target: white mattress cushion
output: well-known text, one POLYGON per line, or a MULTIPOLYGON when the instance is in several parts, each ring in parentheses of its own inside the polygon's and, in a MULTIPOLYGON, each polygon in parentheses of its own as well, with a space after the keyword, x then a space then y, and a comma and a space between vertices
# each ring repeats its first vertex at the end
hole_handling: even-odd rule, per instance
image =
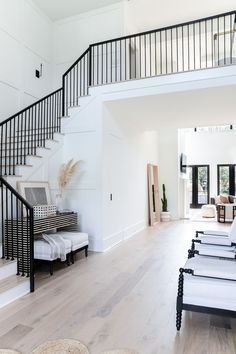
POLYGON ((191 305, 210 307, 228 310, 236 311, 236 262, 231 260, 221 260, 198 256, 186 261, 185 268, 193 269, 195 275, 185 274, 184 273, 183 295, 183 304, 193 304, 191 305), (209 278, 207 276, 227 278, 232 279, 232 280, 209 278), (196 276, 201 275, 203 276, 196 276))
POLYGON ((201 242, 201 243, 208 244, 221 245, 230 246, 231 244, 231 240, 228 238, 230 237, 220 236, 204 235, 206 234, 202 235, 198 238, 201 242))
POLYGON ((208 235, 217 236, 227 236, 225 237, 229 236, 229 232, 223 231, 211 230, 207 230, 203 232, 205 233, 204 234, 208 235))
POLYGON ((199 250, 199 255, 202 256, 207 256, 223 258, 235 259, 235 252, 230 251, 232 252, 222 250, 208 249, 202 249, 204 250, 199 250))
POLYGON ((227 260, 215 259, 208 257, 199 257, 197 256, 190 259, 188 259, 184 267, 184 268, 191 269, 194 271, 194 275, 216 277, 218 277, 222 279, 229 279, 236 280, 236 262, 232 260, 227 260))
POLYGON ((72 244, 71 240, 63 239, 65 244, 66 254, 71 252, 72 244))
POLYGON ((183 303, 197 306, 201 306, 210 307, 228 310, 236 311, 236 282, 218 279, 203 278, 186 274, 184 275, 183 298, 183 303))
POLYGON ((217 245, 208 244, 202 243, 195 243, 195 249, 198 250, 210 250, 208 249, 216 250, 220 250, 224 251, 235 252, 236 250, 236 246, 217 245))
POLYGON ((235 258, 236 252, 235 254, 236 248, 235 246, 229 246, 213 245, 205 244, 195 243, 195 251, 196 249, 199 253, 199 255, 206 256, 222 257, 227 258, 231 258, 231 259, 235 258))
POLYGON ((70 240, 72 244, 72 250, 73 248, 73 247, 78 246, 83 247, 82 244, 84 245, 88 245, 88 235, 87 233, 77 232, 59 232, 60 236, 61 236, 66 240, 70 240))
POLYGON ((229 239, 230 237, 231 242, 236 242, 236 219, 235 217, 231 226, 229 234, 229 239))
POLYGON ((77 244, 74 244, 72 247, 72 251, 75 251, 83 247, 88 246, 88 241, 85 241, 85 242, 77 244))
MULTIPOLYGON (((51 261, 57 259, 53 257, 52 258, 53 251, 52 253, 51 245, 47 242, 44 240, 35 240, 34 243, 34 259, 47 260, 51 261)), ((66 254, 70 253, 72 248, 71 243, 71 242, 72 241, 64 239, 65 247, 65 252, 66 254)))
POLYGON ((51 255, 52 254, 51 249, 51 248, 50 244, 43 240, 35 240, 34 243, 34 259, 49 260, 54 260, 51 255))

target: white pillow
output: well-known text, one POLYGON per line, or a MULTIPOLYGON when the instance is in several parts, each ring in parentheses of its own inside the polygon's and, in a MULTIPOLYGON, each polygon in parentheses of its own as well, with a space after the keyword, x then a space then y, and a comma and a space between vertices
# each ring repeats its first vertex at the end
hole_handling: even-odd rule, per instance
POLYGON ((236 217, 235 217, 231 226, 229 233, 229 237, 232 242, 236 242, 236 217))
POLYGON ((221 200, 219 195, 217 196, 215 196, 215 204, 218 205, 216 204, 221 204, 221 200))

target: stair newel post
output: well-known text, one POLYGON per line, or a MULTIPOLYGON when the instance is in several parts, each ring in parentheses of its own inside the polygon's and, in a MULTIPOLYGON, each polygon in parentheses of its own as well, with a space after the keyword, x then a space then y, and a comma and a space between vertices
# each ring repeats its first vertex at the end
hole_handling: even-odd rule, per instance
POLYGON ((88 87, 92 86, 92 47, 90 44, 88 54, 88 87))
POLYGON ((34 212, 32 206, 29 210, 29 233, 30 251, 30 291, 33 292, 34 292, 34 285, 35 281, 34 276, 34 212))
POLYGON ((62 117, 66 116, 65 115, 65 75, 63 75, 62 82, 62 117))

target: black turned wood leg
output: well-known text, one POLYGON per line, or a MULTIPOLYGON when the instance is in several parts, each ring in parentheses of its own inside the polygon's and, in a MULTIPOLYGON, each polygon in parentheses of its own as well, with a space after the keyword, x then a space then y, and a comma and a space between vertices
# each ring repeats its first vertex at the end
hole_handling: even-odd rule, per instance
POLYGON ((19 260, 17 260, 17 271, 16 275, 20 275, 19 266, 19 260))
POLYGON ((176 325, 177 331, 179 331, 181 327, 182 317, 182 311, 177 311, 176 314, 176 325))
POLYGON ((85 256, 88 257, 88 246, 86 246, 85 249, 85 256))
POLYGON ((188 259, 192 258, 193 256, 194 258, 194 250, 193 252, 190 248, 188 251, 188 259))
POLYGON ((71 255, 71 263, 74 264, 74 252, 72 250, 71 255))
POLYGON ((70 266, 70 253, 66 255, 66 260, 67 266, 70 266))
POLYGON ((49 267, 51 277, 53 274, 53 261, 51 261, 50 263, 49 261, 49 267))
POLYGON ((179 275, 178 286, 178 290, 176 306, 176 327, 178 331, 180 330, 182 321, 183 300, 183 295, 184 277, 184 273, 190 274, 193 275, 194 273, 192 269, 188 269, 180 268, 179 270, 180 274, 179 275))
POLYGON ((183 274, 184 270, 183 268, 180 268, 179 272, 180 271, 178 283, 178 290, 176 306, 176 327, 178 331, 179 331, 181 327, 182 315, 183 294, 183 282, 184 278, 183 274))

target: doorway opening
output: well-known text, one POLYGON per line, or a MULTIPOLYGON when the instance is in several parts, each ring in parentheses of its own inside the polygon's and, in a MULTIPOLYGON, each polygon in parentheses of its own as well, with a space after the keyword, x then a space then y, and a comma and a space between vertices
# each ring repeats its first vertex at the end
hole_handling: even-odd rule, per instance
POLYGON ((209 203, 210 196, 209 185, 210 178, 209 165, 190 165, 192 166, 188 166, 189 174, 189 194, 190 208, 197 209, 201 208, 204 205, 209 203))

